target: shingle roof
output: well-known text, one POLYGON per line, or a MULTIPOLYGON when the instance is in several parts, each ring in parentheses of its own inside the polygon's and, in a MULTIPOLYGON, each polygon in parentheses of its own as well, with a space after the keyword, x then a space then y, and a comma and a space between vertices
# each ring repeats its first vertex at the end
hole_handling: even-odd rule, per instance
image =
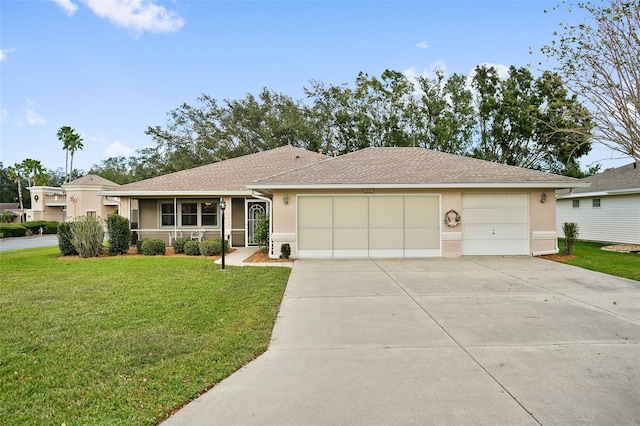
POLYGON ((114 192, 123 193, 168 192, 216 192, 220 193, 229 192, 247 192, 247 183, 324 160, 328 157, 307 150, 291 146, 284 146, 277 148, 210 164, 157 177, 121 186, 114 192))
POLYGON ((63 184, 63 187, 69 186, 86 185, 100 186, 111 187, 118 187, 119 185, 111 181, 100 176, 89 174, 87 175, 79 178, 69 182, 63 184))
MULTIPOLYGON (((581 181, 591 183, 591 186, 587 188, 577 188, 572 191, 572 195, 586 193, 618 192, 627 190, 627 192, 636 192, 640 193, 640 166, 635 163, 631 163, 621 167, 605 170, 604 172, 581 179, 581 181)), ((566 195, 566 190, 561 193, 559 191, 557 195, 566 195)))
POLYGON ((261 188, 295 185, 308 185, 313 186, 350 184, 369 185, 397 184, 402 185, 433 184, 468 184, 545 183, 571 186, 579 182, 579 180, 563 176, 466 157, 420 148, 388 147, 373 147, 354 152, 302 168, 271 177, 252 183, 250 187, 261 188))

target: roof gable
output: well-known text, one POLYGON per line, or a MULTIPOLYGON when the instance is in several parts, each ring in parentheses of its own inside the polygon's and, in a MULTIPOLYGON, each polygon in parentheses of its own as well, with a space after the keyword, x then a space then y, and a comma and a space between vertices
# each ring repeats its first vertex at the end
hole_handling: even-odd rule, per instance
POLYGON ((584 178, 582 181, 591 183, 590 188, 579 188, 573 191, 573 193, 582 193, 605 192, 631 190, 635 189, 640 193, 640 167, 635 163, 631 163, 621 167, 609 169, 601 173, 584 178))
POLYGON ((303 185, 315 186, 330 185, 379 185, 392 184, 409 186, 414 185, 437 184, 441 185, 488 184, 543 183, 573 186, 579 184, 579 180, 572 178, 519 167, 511 166, 422 148, 400 147, 373 147, 354 152, 254 182, 248 187, 257 188, 266 188, 270 186, 303 185))
POLYGON ((102 177, 97 175, 91 174, 87 175, 66 183, 62 185, 63 187, 84 186, 95 186, 112 187, 116 187, 120 186, 120 185, 102 177))

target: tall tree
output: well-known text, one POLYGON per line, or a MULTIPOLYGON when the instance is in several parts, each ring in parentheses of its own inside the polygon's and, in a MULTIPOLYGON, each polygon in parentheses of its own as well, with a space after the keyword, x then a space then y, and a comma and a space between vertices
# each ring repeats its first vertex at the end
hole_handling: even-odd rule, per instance
POLYGON ((73 172, 73 158, 76 151, 83 149, 83 140, 75 130, 69 126, 62 126, 57 133, 57 137, 63 144, 63 148, 66 152, 65 174, 67 183, 70 179, 70 176, 73 172), (71 160, 69 165, 69 156, 71 160))
POLYGON ((577 159, 590 151, 589 135, 591 127, 591 116, 575 97, 570 97, 556 74, 546 72, 536 80, 527 68, 510 67, 508 79, 500 79, 495 68, 483 66, 476 68, 472 83, 477 95, 479 144, 474 148, 474 156, 487 160, 506 164, 558 173, 576 173, 577 159), (563 131, 555 131, 559 127, 563 127, 563 131))
POLYGON ((24 214, 24 207, 22 191, 22 182, 24 171, 21 164, 17 163, 7 168, 7 174, 10 180, 17 185, 18 196, 21 212, 21 219, 24 214))
POLYGON ((586 16, 585 21, 574 23, 562 23, 560 32, 554 33, 555 37, 551 45, 544 46, 542 50, 547 56, 556 60, 558 64, 556 69, 564 78, 569 88, 586 100, 586 106, 592 110, 595 128, 593 134, 594 140, 619 153, 640 161, 640 0, 612 0, 608 2, 582 2, 577 4, 569 3, 569 10, 586 16))

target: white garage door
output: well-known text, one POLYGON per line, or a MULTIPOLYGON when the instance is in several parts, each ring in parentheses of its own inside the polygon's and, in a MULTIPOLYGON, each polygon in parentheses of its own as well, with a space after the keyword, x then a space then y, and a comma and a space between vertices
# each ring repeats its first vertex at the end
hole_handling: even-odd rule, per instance
POLYGON ((392 196, 298 196, 298 257, 332 257, 341 258, 364 257, 424 257, 441 255, 440 240, 440 208, 438 195, 396 195, 392 196))
POLYGON ((462 255, 529 255, 529 227, 528 194, 463 194, 462 201, 462 255))

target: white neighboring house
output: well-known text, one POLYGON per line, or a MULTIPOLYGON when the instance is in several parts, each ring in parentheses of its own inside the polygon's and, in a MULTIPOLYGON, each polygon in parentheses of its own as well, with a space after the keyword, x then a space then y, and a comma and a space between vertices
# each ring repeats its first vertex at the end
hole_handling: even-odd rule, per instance
POLYGON ((574 222, 578 224, 580 240, 596 241, 629 244, 640 244, 640 165, 636 162, 621 167, 607 170, 602 173, 581 179, 592 184, 587 188, 575 188, 571 191, 565 190, 556 191, 556 226, 558 235, 563 237, 562 224, 566 222, 574 222))

